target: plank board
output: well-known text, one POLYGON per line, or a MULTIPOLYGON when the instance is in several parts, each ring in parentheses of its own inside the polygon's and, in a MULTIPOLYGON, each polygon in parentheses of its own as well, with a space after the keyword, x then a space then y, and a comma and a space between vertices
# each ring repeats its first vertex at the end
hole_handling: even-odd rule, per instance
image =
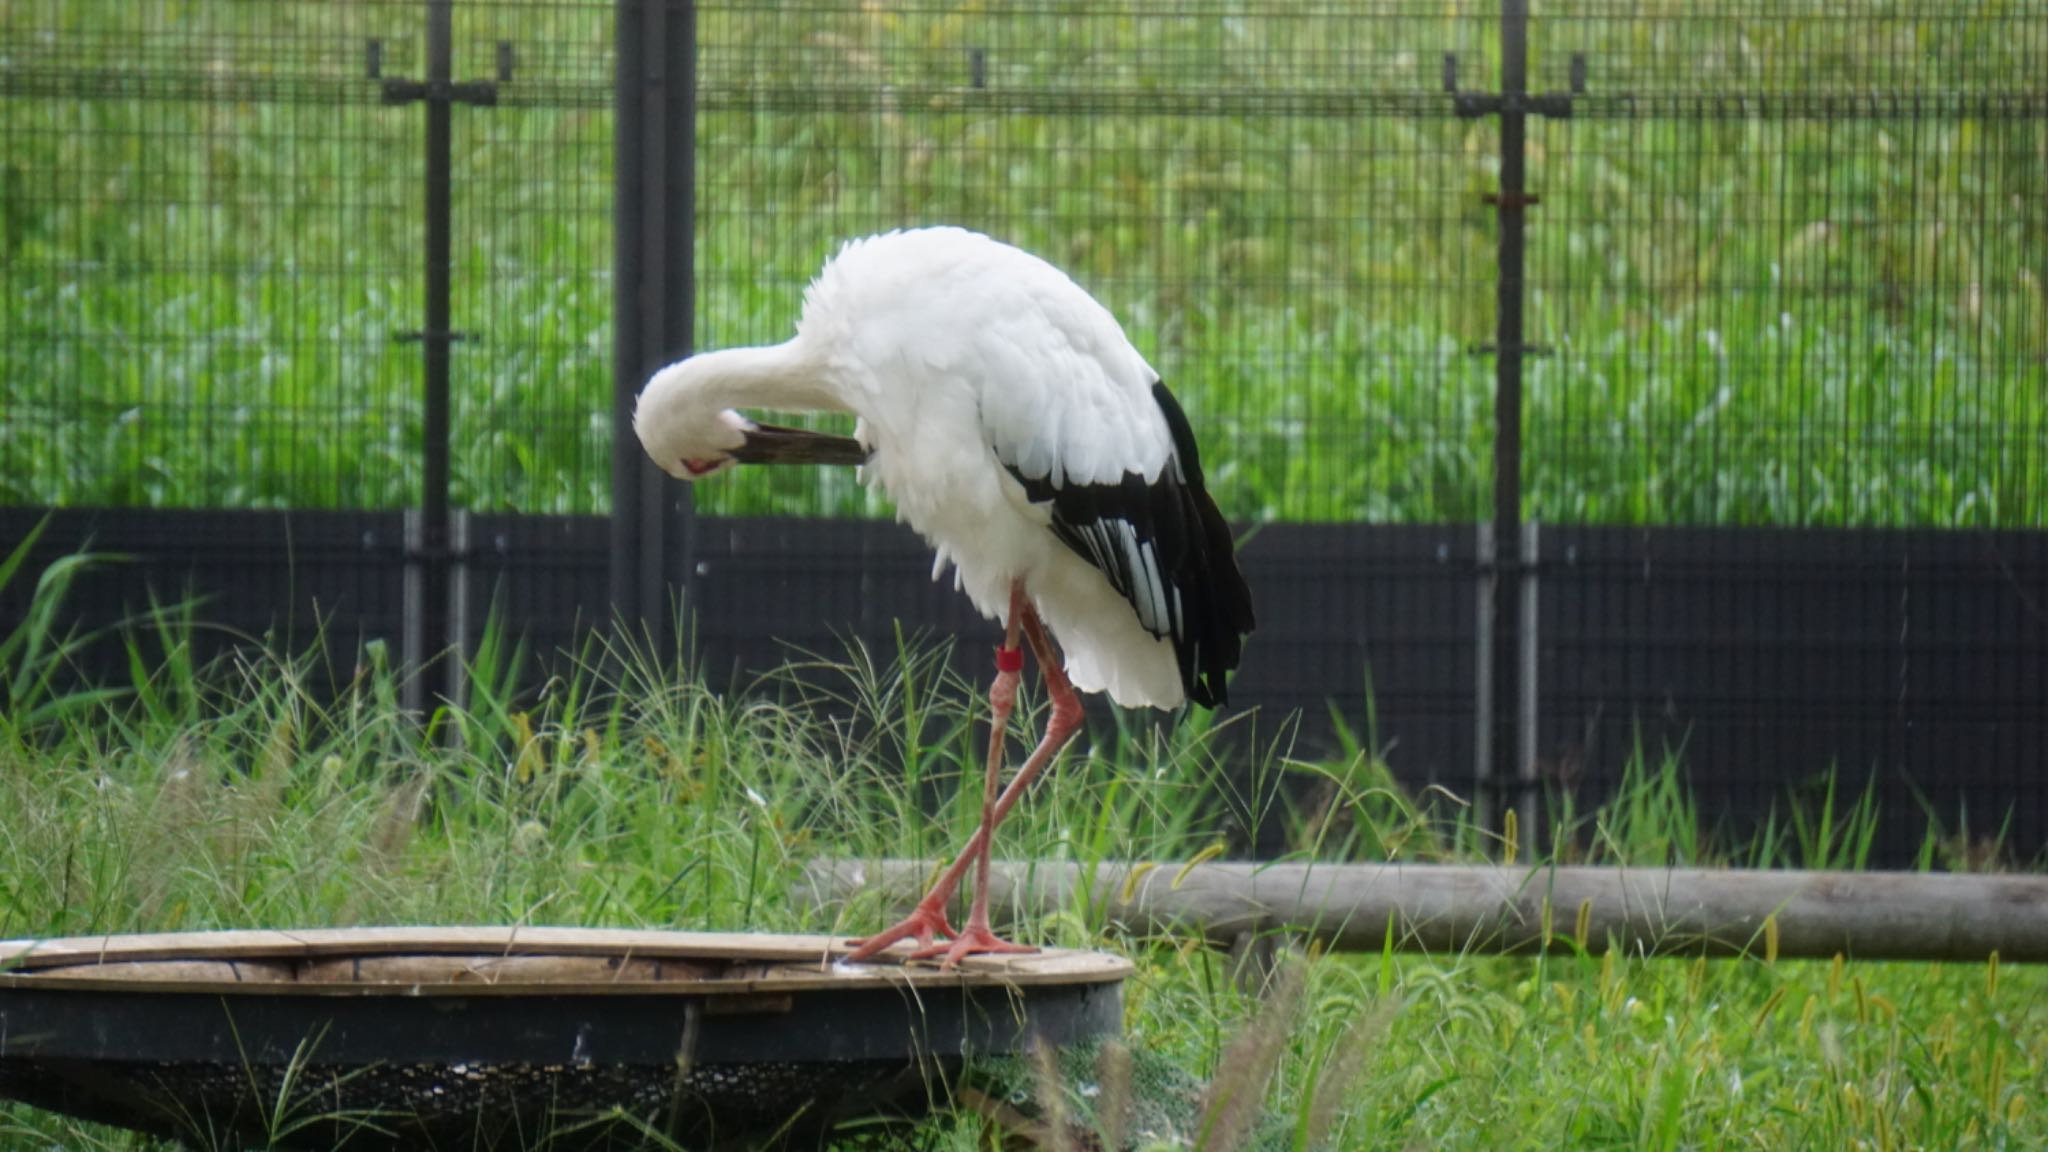
POLYGON ((220 931, 0 941, 0 987, 39 986, 298 995, 530 995, 656 993, 773 998, 796 991, 874 986, 967 987, 1107 983, 1126 978, 1132 965, 1119 956, 1057 949, 1021 956, 973 957, 951 972, 903 960, 901 946, 883 963, 849 965, 835 960, 853 947, 846 937, 554 927, 459 926, 220 931))

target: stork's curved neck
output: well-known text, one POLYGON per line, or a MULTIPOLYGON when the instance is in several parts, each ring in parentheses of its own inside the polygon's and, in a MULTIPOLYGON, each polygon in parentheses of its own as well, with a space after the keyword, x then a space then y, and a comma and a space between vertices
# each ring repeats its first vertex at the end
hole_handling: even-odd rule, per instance
POLYGON ((698 354, 661 375, 672 376, 672 387, 693 406, 811 411, 848 411, 847 406, 826 375, 823 364, 810 354, 799 339, 772 346, 734 348, 698 354))

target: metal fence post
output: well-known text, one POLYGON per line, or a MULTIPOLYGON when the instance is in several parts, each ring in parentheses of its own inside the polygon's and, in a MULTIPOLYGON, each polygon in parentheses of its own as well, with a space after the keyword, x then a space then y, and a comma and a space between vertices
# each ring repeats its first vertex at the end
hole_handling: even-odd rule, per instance
POLYGON ((419 672, 426 660, 429 633, 424 615, 424 573, 421 560, 425 553, 421 508, 406 508, 402 517, 402 545, 403 575, 401 587, 402 614, 399 653, 400 666, 404 673, 401 680, 400 703, 409 712, 423 715, 426 705, 426 677, 419 672))
POLYGON ((1497 828, 1498 800, 1495 709, 1496 641, 1496 602, 1492 574, 1496 572, 1495 524, 1483 521, 1475 525, 1475 563, 1482 576, 1475 584, 1473 718, 1473 817, 1479 828, 1497 828))
MULTIPOLYGON (((424 218, 424 311, 422 329, 401 334, 398 339, 419 341, 422 351, 422 481, 418 509, 407 511, 404 554, 406 568, 402 654, 406 670, 401 701, 409 711, 424 714, 429 706, 425 668, 443 654, 442 643, 451 633, 449 559, 450 344, 451 340, 451 175, 452 0, 425 0, 427 73, 422 81, 387 80, 383 86, 385 103, 397 104, 420 100, 426 104, 424 218)), ((454 672, 449 673, 450 699, 459 694, 454 672)))
MULTIPOLYGON (((459 710, 467 711, 470 701, 469 670, 461 656, 465 652, 473 606, 471 597, 472 575, 470 564, 472 537, 471 513, 466 509, 455 509, 449 513, 447 558, 443 569, 447 582, 448 608, 445 641, 449 651, 455 655, 449 659, 443 680, 447 700, 459 710)), ((451 728, 451 736, 459 737, 461 729, 451 728)))
MULTIPOLYGON (((449 100, 429 98, 426 102, 425 326, 421 335, 424 367, 424 470, 422 500, 423 587, 422 614, 424 635, 438 646, 449 635, 449 517, 450 385, 452 205, 452 109, 449 100)), ((452 0, 428 0, 427 81, 430 91, 453 83, 452 46, 452 0)))
POLYGON ((1539 821, 1539 781, 1537 765, 1539 700, 1538 660, 1541 642, 1539 600, 1541 526, 1533 520, 1523 523, 1522 566, 1519 582, 1521 605, 1515 660, 1520 664, 1517 673, 1520 691, 1515 712, 1517 775, 1513 778, 1514 806, 1519 814, 1519 831, 1523 843, 1529 847, 1531 855, 1545 847, 1539 821))
POLYGON ((1504 791, 1521 778, 1518 704, 1522 696, 1520 650, 1522 599, 1515 589, 1522 575, 1521 462, 1526 180, 1526 113, 1522 99, 1526 94, 1528 0, 1503 0, 1501 14, 1501 63, 1499 117, 1500 182, 1495 201, 1497 225, 1493 519, 1494 564, 1489 582, 1492 600, 1493 754, 1497 813, 1504 813, 1512 805, 1504 791))
POLYGON ((641 619, 639 591, 640 551, 656 543, 645 536, 640 518, 642 461, 631 428, 634 399, 641 380, 643 362, 639 299, 643 268, 641 147, 643 117, 640 94, 645 82, 645 43, 641 35, 641 0, 616 0, 614 19, 615 65, 614 85, 614 376, 612 402, 612 430, 609 600, 617 623, 641 619))
MULTIPOLYGON (((1500 0, 1501 90, 1491 94, 1458 91, 1455 56, 1445 58, 1445 83, 1460 118, 1499 117, 1499 188, 1486 199, 1495 206, 1497 219, 1496 318, 1494 341, 1482 349, 1496 357, 1491 533, 1482 534, 1481 676, 1485 681, 1475 695, 1475 722, 1482 727, 1476 747, 1485 767, 1476 773, 1483 822, 1514 809, 1521 824, 1531 824, 1535 746, 1535 621, 1523 619, 1535 612, 1533 536, 1525 543, 1522 510, 1523 367, 1527 357, 1540 352, 1525 339, 1526 210, 1540 201, 1526 187, 1526 126, 1531 113, 1560 118, 1571 116, 1572 93, 1531 94, 1527 84, 1529 0, 1500 0)), ((1575 61, 1573 72, 1575 94, 1581 70, 1575 61)))
POLYGON ((383 77, 382 92, 386 104, 425 103, 424 327, 398 338, 421 343, 423 380, 422 481, 417 521, 409 524, 407 539, 406 647, 409 672, 404 689, 404 705, 417 712, 427 708, 425 666, 444 654, 444 639, 454 651, 447 673, 448 699, 463 696, 461 650, 466 625, 451 589, 451 565, 456 557, 450 532, 451 344, 463 337, 452 329, 452 113, 455 102, 489 106, 496 101, 496 86, 489 82, 457 84, 453 67, 453 0, 424 0, 427 25, 427 73, 422 81, 383 77))
POLYGON ((620 625, 638 630, 660 652, 670 644, 670 582, 683 583, 685 609, 695 602, 686 590, 693 570, 690 541, 693 512, 689 489, 671 480, 644 455, 630 422, 637 392, 652 370, 686 354, 693 345, 695 89, 695 5, 689 0, 619 0, 616 6, 614 344, 611 605, 620 625), (681 536, 674 548, 667 538, 672 517, 681 536))

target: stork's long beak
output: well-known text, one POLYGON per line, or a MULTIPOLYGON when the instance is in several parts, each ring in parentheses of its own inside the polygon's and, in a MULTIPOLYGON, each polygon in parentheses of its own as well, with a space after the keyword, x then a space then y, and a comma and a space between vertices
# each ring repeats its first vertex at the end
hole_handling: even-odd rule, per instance
POLYGON ((744 443, 731 453, 733 459, 748 464, 817 464, 846 466, 866 464, 872 451, 855 438, 767 424, 756 424, 744 431, 744 443))

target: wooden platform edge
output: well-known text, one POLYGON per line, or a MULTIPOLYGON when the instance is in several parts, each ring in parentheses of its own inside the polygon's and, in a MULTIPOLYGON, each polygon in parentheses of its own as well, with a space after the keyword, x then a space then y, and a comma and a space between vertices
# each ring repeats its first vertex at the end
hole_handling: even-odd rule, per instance
POLYGON ((923 987, 1076 984, 1120 981, 1133 970, 1129 960, 1110 954, 1056 949, 1024 956, 973 958, 951 972, 903 961, 850 965, 833 960, 852 948, 847 937, 558 927, 470 926, 383 926, 297 930, 239 930, 0 940, 0 986, 166 988, 165 982, 135 979, 132 965, 183 960, 306 961, 353 955, 416 955, 500 957, 550 955, 711 960, 760 965, 765 970, 737 979, 501 984, 480 980, 416 984, 330 982, 309 984, 256 981, 200 981, 178 985, 179 990, 312 995, 507 995, 548 993, 751 996, 792 991, 910 984, 923 987), (97 981, 77 969, 123 966, 124 978, 97 981), (68 970, 62 978, 47 975, 59 967, 68 970))

